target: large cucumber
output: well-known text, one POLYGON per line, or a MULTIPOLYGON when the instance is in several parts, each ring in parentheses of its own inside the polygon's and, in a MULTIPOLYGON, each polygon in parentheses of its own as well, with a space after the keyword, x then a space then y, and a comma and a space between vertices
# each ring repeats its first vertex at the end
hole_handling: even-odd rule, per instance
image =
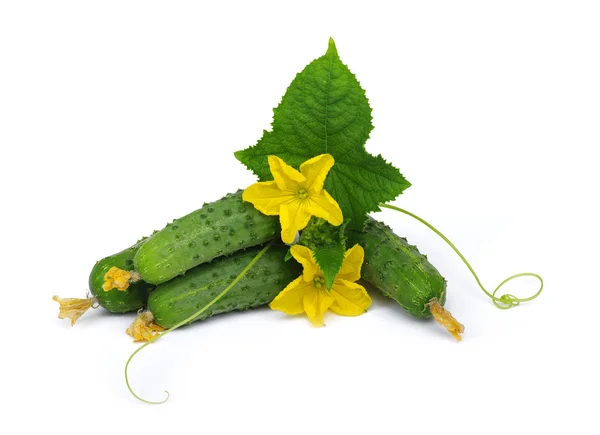
POLYGON ((111 267, 115 266, 121 269, 129 271, 134 270, 134 257, 138 250, 146 241, 151 239, 144 238, 132 246, 116 254, 104 258, 96 263, 91 272, 89 278, 89 287, 91 292, 97 299, 100 305, 109 311, 115 313, 123 313, 137 310, 145 306, 148 297, 148 293, 152 286, 143 281, 138 281, 129 285, 129 287, 124 291, 113 289, 104 292, 103 286, 105 274, 111 267))
MULTIPOLYGON (((148 301, 148 309, 153 315, 155 323, 165 328, 171 327, 192 315, 208 303, 216 296, 249 264, 262 247, 256 247, 240 251, 230 256, 218 258, 188 271, 184 276, 180 276, 160 285, 151 292, 148 301)), ((302 267, 295 261, 284 261, 288 247, 280 246, 272 246, 236 285, 230 291, 195 320, 201 320, 216 314, 261 306, 270 303, 288 284, 299 276, 302 267)))
POLYGON ((356 243, 363 246, 365 253, 365 258, 362 268, 361 275, 364 280, 371 283, 387 296, 395 300, 409 313, 419 318, 428 318, 433 317, 428 304, 435 298, 442 306, 445 302, 446 294, 446 281, 437 270, 416 247, 408 244, 406 239, 398 236, 386 225, 369 217, 363 232, 347 231, 349 247, 356 243))
POLYGON ((208 262, 217 257, 227 255, 242 249, 263 244, 277 237, 281 233, 277 216, 266 216, 255 209, 253 205, 242 200, 242 193, 240 189, 237 193, 228 195, 170 223, 139 249, 134 259, 135 268, 144 281, 154 284, 164 283, 198 265, 208 262))

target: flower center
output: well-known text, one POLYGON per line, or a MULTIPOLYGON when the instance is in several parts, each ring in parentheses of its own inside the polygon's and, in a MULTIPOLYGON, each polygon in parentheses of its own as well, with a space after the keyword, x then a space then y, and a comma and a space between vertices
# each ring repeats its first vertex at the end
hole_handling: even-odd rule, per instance
POLYGON ((308 197, 308 193, 306 189, 305 188, 301 188, 297 193, 297 196, 302 200, 306 199, 308 197))
POLYGON ((320 276, 316 276, 313 281, 313 283, 314 287, 319 289, 325 286, 325 282, 324 277, 320 276))

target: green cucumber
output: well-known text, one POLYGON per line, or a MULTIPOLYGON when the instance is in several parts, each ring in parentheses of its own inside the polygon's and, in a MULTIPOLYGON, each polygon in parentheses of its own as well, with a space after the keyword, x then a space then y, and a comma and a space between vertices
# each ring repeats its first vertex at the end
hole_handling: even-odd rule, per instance
POLYGON ((242 193, 240 189, 237 193, 228 195, 170 223, 140 248, 134 258, 135 269, 146 282, 158 285, 168 281, 203 263, 208 262, 217 257, 227 255, 242 249, 263 244, 278 237, 280 232, 278 216, 266 216, 255 209, 253 205, 242 200, 242 193))
MULTIPOLYGON (((240 251, 230 256, 218 258, 209 263, 205 263, 170 281, 160 285, 150 293, 147 308, 153 315, 155 323, 164 328, 169 328, 189 317, 206 305, 231 283, 253 259, 262 247, 257 247, 240 251)), ((297 262, 284 260, 288 248, 284 246, 272 246, 238 283, 224 296, 193 321, 201 320, 216 314, 239 310, 243 310, 268 304, 292 281, 300 275, 301 267, 297 262)))
POLYGON ((428 318, 432 317, 431 311, 428 304, 435 298, 439 304, 444 305, 446 296, 446 281, 438 271, 416 247, 408 244, 406 239, 398 236, 386 225, 369 217, 363 232, 347 231, 348 247, 358 243, 364 247, 365 257, 361 272, 362 278, 376 287, 385 295, 395 300, 409 313, 420 318, 428 318))
POLYGON ((112 267, 115 266, 121 269, 129 271, 134 270, 134 257, 138 250, 146 241, 151 239, 144 238, 132 246, 116 254, 104 258, 96 263, 91 272, 89 278, 89 287, 91 292, 97 299, 99 304, 112 313, 122 313, 136 311, 145 306, 148 297, 148 293, 152 286, 143 281, 138 281, 132 284, 124 291, 113 289, 109 291, 104 291, 103 286, 105 273, 112 267))

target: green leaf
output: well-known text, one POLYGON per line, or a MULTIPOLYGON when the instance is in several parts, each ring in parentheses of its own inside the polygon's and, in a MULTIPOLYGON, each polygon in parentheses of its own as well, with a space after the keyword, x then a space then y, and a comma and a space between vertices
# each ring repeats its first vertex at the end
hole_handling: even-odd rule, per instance
POLYGON ((337 227, 330 224, 323 219, 312 217, 308 225, 302 232, 300 239, 298 243, 312 250, 316 261, 323 272, 324 277, 327 288, 331 289, 335 279, 342 265, 346 250, 346 239, 344 233, 347 222, 337 227))
POLYGON ((328 290, 331 290, 336 277, 342 265, 344 257, 345 251, 341 246, 333 246, 329 248, 320 248, 313 252, 317 263, 323 272, 326 286, 328 290))
POLYGON ((346 219, 351 219, 350 228, 358 230, 362 229, 367 213, 380 210, 377 204, 393 200, 410 185, 397 168, 386 162, 380 155, 374 156, 366 152, 364 145, 373 127, 370 107, 364 91, 352 73, 340 60, 334 41, 330 38, 327 53, 309 64, 292 82, 274 113, 272 131, 266 131, 256 145, 235 153, 236 157, 258 176, 261 181, 272 180, 267 159, 269 155, 276 155, 295 168, 308 159, 324 153, 329 153, 334 157, 335 163, 325 182, 325 188, 338 202, 346 219))

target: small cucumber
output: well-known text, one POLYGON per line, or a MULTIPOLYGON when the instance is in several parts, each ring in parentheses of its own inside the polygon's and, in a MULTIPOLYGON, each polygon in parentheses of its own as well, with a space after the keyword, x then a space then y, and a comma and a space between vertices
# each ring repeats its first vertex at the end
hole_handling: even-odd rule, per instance
POLYGON ((91 292, 97 299, 99 304, 112 313, 122 313, 135 311, 145 306, 148 297, 148 293, 152 286, 143 281, 139 281, 131 284, 127 290, 121 291, 114 289, 108 291, 104 291, 103 286, 105 274, 111 267, 115 266, 121 269, 129 271, 134 270, 134 257, 140 247, 149 239, 145 238, 134 245, 118 253, 105 258, 97 262, 90 273, 89 282, 89 287, 91 292))
MULTIPOLYGON (((211 262, 200 265, 185 274, 161 285, 151 292, 148 301, 148 309, 153 314, 155 323, 164 328, 170 328, 193 314, 203 307, 221 292, 253 259, 262 247, 256 247, 240 251, 230 256, 217 258, 211 262)), ((230 291, 195 320, 201 320, 216 314, 262 306, 271 302, 288 284, 299 276, 302 267, 295 261, 284 261, 288 247, 280 246, 272 246, 236 285, 230 291)))
POLYGON ((361 275, 364 280, 371 283, 387 296, 395 300, 409 313, 419 318, 431 318, 432 314, 428 304, 434 298, 444 306, 446 295, 446 281, 437 270, 414 246, 408 244, 405 238, 399 237, 386 225, 369 217, 363 232, 347 231, 349 247, 356 243, 363 246, 365 253, 365 258, 362 268, 361 275))
POLYGON ((242 190, 236 193, 227 195, 221 199, 205 205, 201 208, 169 224, 155 235, 139 249, 134 259, 135 268, 144 281, 157 285, 168 281, 203 263, 208 262, 217 257, 227 255, 242 249, 263 244, 279 236, 280 228, 277 216, 266 216, 255 209, 253 205, 242 200, 242 190))

